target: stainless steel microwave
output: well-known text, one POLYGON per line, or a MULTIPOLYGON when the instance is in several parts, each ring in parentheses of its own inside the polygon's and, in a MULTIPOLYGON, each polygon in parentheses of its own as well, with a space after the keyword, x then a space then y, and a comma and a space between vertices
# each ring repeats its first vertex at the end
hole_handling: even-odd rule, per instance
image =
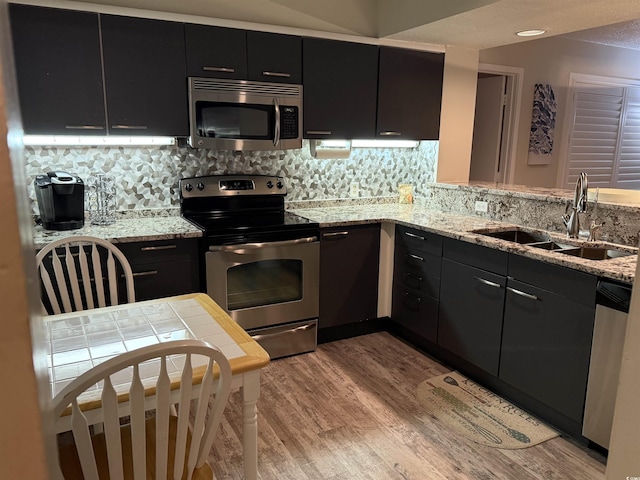
POLYGON ((302 148, 302 85, 190 77, 189 82, 190 145, 195 148, 203 148, 219 150, 273 150, 302 148))

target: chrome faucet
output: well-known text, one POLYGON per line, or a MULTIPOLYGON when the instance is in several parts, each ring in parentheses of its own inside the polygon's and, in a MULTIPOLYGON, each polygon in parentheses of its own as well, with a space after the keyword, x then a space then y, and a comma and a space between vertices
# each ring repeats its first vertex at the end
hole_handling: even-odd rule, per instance
POLYGON ((575 189, 573 205, 572 207, 568 201, 566 206, 565 213, 562 217, 562 219, 567 229, 567 238, 578 238, 580 229, 579 213, 586 212, 588 193, 588 181, 586 172, 581 172, 577 180, 575 189))

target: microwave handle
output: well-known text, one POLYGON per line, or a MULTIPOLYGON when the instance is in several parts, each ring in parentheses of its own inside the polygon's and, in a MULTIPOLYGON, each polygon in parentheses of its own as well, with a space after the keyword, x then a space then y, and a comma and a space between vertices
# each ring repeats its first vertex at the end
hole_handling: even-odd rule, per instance
POLYGON ((273 143, 274 146, 278 146, 278 145, 280 141, 280 111, 279 104, 277 98, 274 98, 273 103, 274 103, 275 115, 275 129, 273 143))

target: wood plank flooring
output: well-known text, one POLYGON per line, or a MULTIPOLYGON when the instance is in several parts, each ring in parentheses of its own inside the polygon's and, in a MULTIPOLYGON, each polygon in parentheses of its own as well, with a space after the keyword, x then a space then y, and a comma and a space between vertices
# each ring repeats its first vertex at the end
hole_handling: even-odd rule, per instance
MULTIPOLYGON (((263 372, 259 403, 259 470, 261 479, 322 480, 392 479, 405 480, 453 480, 462 479, 485 480, 524 480, 529 479, 552 480, 604 480, 605 466, 590 452, 561 437, 521 450, 502 450, 479 445, 453 432, 423 411, 416 398, 415 389, 421 381, 451 370, 387 333, 383 332, 320 345, 316 352, 273 361, 263 372)), ((209 460, 217 479, 243 479, 241 435, 242 415, 238 392, 233 392, 209 460)))

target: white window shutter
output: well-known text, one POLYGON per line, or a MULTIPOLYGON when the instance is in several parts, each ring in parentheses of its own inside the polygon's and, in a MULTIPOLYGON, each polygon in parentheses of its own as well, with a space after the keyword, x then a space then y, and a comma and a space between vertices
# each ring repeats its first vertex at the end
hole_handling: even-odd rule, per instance
POLYGON ((614 181, 611 185, 617 188, 632 189, 640 189, 640 88, 634 87, 630 87, 626 89, 620 145, 618 166, 614 181))
POLYGON ((611 185, 616 173, 616 159, 618 154, 620 127, 624 102, 624 87, 599 87, 577 86, 574 91, 574 100, 573 125, 570 138, 567 174, 564 187, 573 189, 580 172, 586 172, 589 177, 589 186, 607 187, 611 185))

